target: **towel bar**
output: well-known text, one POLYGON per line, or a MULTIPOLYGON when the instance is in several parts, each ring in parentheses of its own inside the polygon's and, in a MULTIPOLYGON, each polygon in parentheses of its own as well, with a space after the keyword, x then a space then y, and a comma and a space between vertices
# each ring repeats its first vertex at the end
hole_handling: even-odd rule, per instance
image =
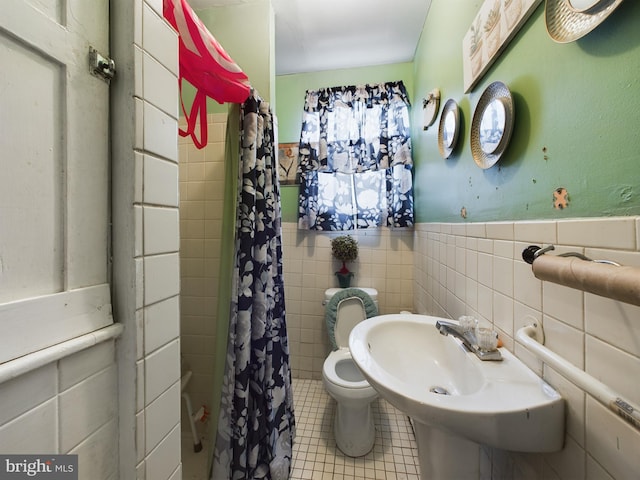
POLYGON ((570 381, 579 387, 622 418, 640 431, 640 409, 622 398, 617 392, 561 357, 534 339, 541 328, 535 324, 520 328, 517 332, 516 339, 520 342, 539 358, 570 381))

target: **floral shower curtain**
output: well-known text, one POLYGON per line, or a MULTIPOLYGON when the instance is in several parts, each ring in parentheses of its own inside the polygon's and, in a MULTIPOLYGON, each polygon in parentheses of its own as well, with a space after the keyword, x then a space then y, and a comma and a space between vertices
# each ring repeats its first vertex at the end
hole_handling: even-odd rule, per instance
POLYGON ((413 226, 412 164, 409 115, 409 99, 402 81, 371 85, 345 86, 306 92, 299 152, 299 173, 301 178, 298 223, 300 229, 323 230, 347 230, 383 226, 399 228, 413 226))
POLYGON ((285 480, 289 478, 295 423, 285 315, 282 257, 280 199, 276 160, 274 156, 273 121, 269 106, 254 91, 241 108, 241 142, 236 229, 236 250, 230 311, 228 345, 211 479, 252 479, 285 480))

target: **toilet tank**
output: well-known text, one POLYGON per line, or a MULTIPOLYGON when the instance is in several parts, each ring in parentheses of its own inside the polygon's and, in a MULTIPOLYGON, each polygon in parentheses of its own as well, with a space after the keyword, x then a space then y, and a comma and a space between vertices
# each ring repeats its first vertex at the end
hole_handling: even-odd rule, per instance
MULTIPOLYGON (((377 289, 373 288, 365 287, 352 287, 357 288, 363 291, 368 294, 376 305, 378 308, 378 293, 377 289)), ((325 298, 322 304, 326 304, 335 294, 344 289, 340 288, 330 288, 325 291, 325 298)))

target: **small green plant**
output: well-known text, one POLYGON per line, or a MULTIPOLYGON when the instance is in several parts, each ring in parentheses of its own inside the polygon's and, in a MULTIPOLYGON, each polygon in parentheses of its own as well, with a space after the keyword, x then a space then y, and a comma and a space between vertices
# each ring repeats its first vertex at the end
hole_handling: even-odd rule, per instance
POLYGON ((332 253, 333 257, 343 262, 341 272, 345 273, 349 271, 346 267, 346 263, 356 260, 358 256, 358 242, 350 235, 341 235, 331 240, 332 253))

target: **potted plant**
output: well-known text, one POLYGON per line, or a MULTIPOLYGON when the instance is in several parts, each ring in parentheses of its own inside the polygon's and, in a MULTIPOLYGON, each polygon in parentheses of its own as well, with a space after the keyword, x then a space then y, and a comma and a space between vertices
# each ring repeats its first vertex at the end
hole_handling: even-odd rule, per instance
POLYGON ((338 279, 341 288, 348 288, 350 285, 350 281, 354 274, 347 268, 346 263, 356 260, 358 256, 358 242, 350 235, 341 235, 331 240, 332 256, 342 262, 342 266, 340 270, 335 273, 338 279))

